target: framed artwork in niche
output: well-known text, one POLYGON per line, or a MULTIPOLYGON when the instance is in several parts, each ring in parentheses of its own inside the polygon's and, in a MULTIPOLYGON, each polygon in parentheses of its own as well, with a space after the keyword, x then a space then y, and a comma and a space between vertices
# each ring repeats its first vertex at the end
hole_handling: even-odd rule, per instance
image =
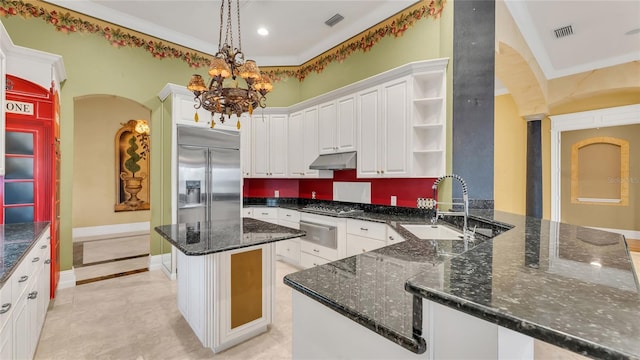
POLYGON ((150 160, 150 146, 149 127, 146 120, 130 120, 117 131, 115 138, 115 167, 116 201, 114 208, 115 212, 124 211, 150 210, 149 168, 150 160))

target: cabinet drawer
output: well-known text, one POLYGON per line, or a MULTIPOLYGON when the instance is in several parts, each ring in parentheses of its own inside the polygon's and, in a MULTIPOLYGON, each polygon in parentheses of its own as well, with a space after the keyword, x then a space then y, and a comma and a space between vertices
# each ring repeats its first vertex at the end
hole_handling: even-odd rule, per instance
POLYGON ((278 208, 253 208, 253 217, 257 219, 265 220, 270 219, 277 220, 278 218, 278 208))
POLYGON ((32 262, 34 253, 32 249, 25 257, 10 277, 8 281, 5 285, 9 285, 9 281, 11 282, 12 292, 12 303, 16 303, 18 298, 24 293, 31 282, 33 274, 35 267, 32 262))
POLYGON ((334 261, 338 259, 338 254, 337 249, 333 249, 322 246, 303 240, 301 240, 301 252, 320 257, 328 260, 329 261, 334 261))
POLYGON ((280 241, 276 243, 276 253, 281 256, 285 257, 289 259, 296 264, 300 263, 300 256, 301 252, 300 247, 300 239, 292 239, 290 240, 286 240, 280 241))
POLYGON ((387 229, 386 244, 389 245, 398 243, 402 242, 406 240, 398 233, 393 229, 389 227, 387 227, 387 229))
POLYGON ((386 224, 382 223, 373 222, 357 220, 348 219, 347 224, 347 233, 353 234, 383 241, 385 241, 386 233, 386 224))
POLYGON ((298 211, 289 209, 284 209, 280 208, 279 210, 278 208, 278 217, 282 222, 282 220, 292 222, 300 222, 300 214, 298 211))
POLYGON ((242 211, 242 217, 254 218, 253 217, 253 208, 243 208, 242 211))
POLYGON ((315 255, 314 255, 306 253, 307 252, 301 252, 300 257, 300 265, 304 268, 310 268, 316 266, 325 264, 331 261, 315 255))
POLYGON ((356 235, 350 234, 347 237, 347 242, 346 251, 347 257, 367 252, 386 246, 386 242, 356 235))
POLYGON ((12 298, 12 285, 10 282, 6 282, 2 288, 0 288, 0 330, 6 322, 11 318, 11 312, 12 308, 15 304, 12 298))

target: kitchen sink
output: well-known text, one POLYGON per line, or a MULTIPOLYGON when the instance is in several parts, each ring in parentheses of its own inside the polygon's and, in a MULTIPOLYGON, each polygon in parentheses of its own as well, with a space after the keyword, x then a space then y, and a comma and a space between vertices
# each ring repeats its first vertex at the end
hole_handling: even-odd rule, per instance
POLYGON ((414 235, 420 239, 429 240, 463 240, 463 235, 461 231, 458 231, 442 225, 420 224, 422 225, 407 224, 401 226, 414 235))

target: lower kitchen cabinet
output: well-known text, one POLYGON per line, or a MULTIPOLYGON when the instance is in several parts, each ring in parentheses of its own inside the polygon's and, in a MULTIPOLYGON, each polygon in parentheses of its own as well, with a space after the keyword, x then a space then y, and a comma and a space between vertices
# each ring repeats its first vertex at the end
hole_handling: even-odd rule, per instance
POLYGON ((383 247, 387 245, 386 239, 387 225, 385 224, 359 220, 347 219, 347 234, 346 255, 350 256, 371 251, 383 247))
POLYGON ((50 285, 50 234, 48 229, 40 237, 0 290, 0 299, 2 303, 0 307, 0 359, 32 359, 34 355, 44 322, 49 301, 50 285))
POLYGON ((177 254, 178 308, 202 344, 217 353, 266 331, 268 325, 272 323, 274 296, 275 257, 272 251, 272 243, 258 245, 199 256, 188 256, 180 251, 177 254))
MULTIPOLYGON (((284 240, 276 243, 276 254, 278 259, 289 263, 296 266, 300 265, 300 238, 294 238, 296 239, 284 240)), ((278 211, 278 224, 280 225, 289 227, 295 229, 300 229, 300 215, 298 211, 289 209, 279 208, 278 211)))

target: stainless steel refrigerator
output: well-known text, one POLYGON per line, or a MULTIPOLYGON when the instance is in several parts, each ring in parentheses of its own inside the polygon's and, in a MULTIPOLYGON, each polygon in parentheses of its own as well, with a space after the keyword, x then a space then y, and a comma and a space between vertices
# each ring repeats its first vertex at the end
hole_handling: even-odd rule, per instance
POLYGON ((240 133, 226 130, 205 129, 186 126, 177 126, 178 185, 178 202, 177 217, 178 223, 184 223, 197 224, 223 222, 226 226, 234 224, 241 227, 241 183, 240 154, 240 133))

